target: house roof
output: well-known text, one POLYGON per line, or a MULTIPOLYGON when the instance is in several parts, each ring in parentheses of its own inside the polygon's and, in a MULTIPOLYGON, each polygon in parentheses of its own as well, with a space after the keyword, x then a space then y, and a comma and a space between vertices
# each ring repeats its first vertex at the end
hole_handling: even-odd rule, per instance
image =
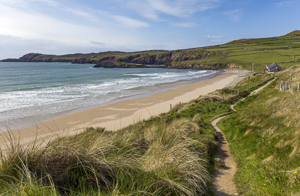
POLYGON ((269 65, 266 65, 267 69, 271 70, 273 68, 277 66, 280 67, 275 63, 273 63, 269 65))

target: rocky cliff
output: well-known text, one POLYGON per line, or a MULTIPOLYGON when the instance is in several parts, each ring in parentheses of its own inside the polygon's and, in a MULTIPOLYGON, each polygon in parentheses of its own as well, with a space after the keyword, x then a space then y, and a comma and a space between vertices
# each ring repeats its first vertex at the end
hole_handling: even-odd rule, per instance
MULTIPOLYGON (((113 55, 104 57, 99 59, 95 67, 103 67, 103 64, 108 64, 108 61, 111 65, 116 64, 122 67, 125 64, 131 64, 154 65, 162 65, 158 67, 168 68, 189 69, 204 69, 205 67, 203 66, 189 65, 185 63, 179 63, 181 62, 212 57, 221 55, 225 54, 225 51, 217 52, 208 52, 203 49, 191 49, 189 50, 181 50, 173 51, 155 52, 157 53, 149 52, 144 52, 132 54, 122 55, 113 55), (174 65, 178 62, 176 66, 174 65)), ((77 59, 76 62, 73 61, 73 63, 82 62, 89 62, 82 59, 77 59)), ((212 66, 208 69, 214 69, 214 66, 212 66)), ((133 67, 138 67, 137 65, 133 67)))
POLYGON ((151 54, 147 53, 143 54, 139 54, 116 59, 117 61, 134 63, 145 64, 152 64, 159 65, 174 62, 186 61, 191 60, 206 58, 213 56, 220 55, 220 52, 208 52, 203 49, 199 49, 197 50, 180 50, 161 53, 155 54, 151 54))
POLYGON ((84 54, 55 55, 46 55, 38 53, 30 53, 25 55, 18 59, 6 59, 1 62, 71 62, 74 64, 97 64, 93 67, 97 68, 99 67, 110 68, 135 68, 148 67, 145 65, 160 65, 155 67, 173 68, 182 69, 216 69, 216 67, 221 67, 221 65, 214 65, 212 64, 208 66, 197 63, 190 63, 189 61, 204 59, 217 56, 224 55, 227 51, 221 51, 211 52, 206 50, 202 48, 191 49, 170 51, 157 50, 136 52, 127 52, 112 51, 96 53, 84 54))
MULTIPOLYGON (((113 61, 129 63, 143 64, 154 65, 160 65, 173 62, 176 62, 192 60, 206 58, 214 56, 222 55, 225 51, 219 52, 208 52, 203 49, 194 50, 190 49, 191 50, 187 50, 167 51, 154 53, 152 52, 143 52, 131 54, 129 53, 126 55, 113 55, 104 57, 99 59, 97 63, 108 60, 113 61)), ((88 63, 90 59, 77 59, 72 63, 85 62, 83 63, 88 63)))
POLYGON ((150 68, 145 65, 141 64, 124 63, 122 63, 111 60, 105 60, 98 63, 98 64, 93 67, 96 68, 150 68))

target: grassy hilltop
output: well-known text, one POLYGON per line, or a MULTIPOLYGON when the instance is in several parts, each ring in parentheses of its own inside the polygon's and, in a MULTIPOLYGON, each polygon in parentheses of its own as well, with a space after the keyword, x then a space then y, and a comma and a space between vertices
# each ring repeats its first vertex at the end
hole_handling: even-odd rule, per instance
POLYGON ((53 55, 49 55, 30 53, 18 59, 7 59, 2 61, 41 62, 62 62, 85 63, 97 64, 101 67, 104 61, 104 66, 111 64, 118 67, 129 65, 131 67, 136 64, 140 67, 143 64, 152 64, 161 65, 161 67, 175 68, 208 69, 231 68, 247 69, 251 70, 252 63, 256 63, 254 69, 262 71, 266 64, 276 63, 285 68, 300 63, 300 31, 295 31, 283 36, 257 39, 243 39, 237 40, 224 44, 215 46, 177 50, 171 51, 157 50, 134 52, 124 52, 114 51, 86 54, 53 55), (107 61, 114 62, 113 63, 107 63, 107 61))
POLYGON ((201 66, 207 66, 218 65, 222 67, 231 68, 238 68, 251 70, 252 63, 255 63, 254 69, 256 70, 263 71, 266 64, 276 63, 283 67, 284 69, 289 67, 300 63, 300 31, 295 31, 284 36, 278 37, 255 39, 246 39, 236 40, 222 45, 207 47, 202 48, 208 52, 218 52, 221 54, 216 56, 200 59, 188 61, 180 62, 171 62, 172 67, 176 67, 183 64, 187 66, 193 64, 201 66))

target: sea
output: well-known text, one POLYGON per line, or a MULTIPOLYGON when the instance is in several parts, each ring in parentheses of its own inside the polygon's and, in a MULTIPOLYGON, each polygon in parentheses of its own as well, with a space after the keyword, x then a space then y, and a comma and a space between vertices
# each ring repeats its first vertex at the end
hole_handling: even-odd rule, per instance
POLYGON ((76 111, 128 99, 132 99, 160 92, 179 86, 213 77, 220 73, 219 71, 205 70, 197 70, 175 69, 153 68, 93 68, 93 65, 89 64, 53 63, 40 63, 0 62, 0 131, 12 130, 22 128, 43 122, 76 111))

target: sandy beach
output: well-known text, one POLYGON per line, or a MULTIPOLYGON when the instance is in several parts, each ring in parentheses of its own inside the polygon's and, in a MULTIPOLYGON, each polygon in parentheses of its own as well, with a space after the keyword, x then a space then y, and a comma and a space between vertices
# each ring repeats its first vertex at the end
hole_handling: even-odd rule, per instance
MULTIPOLYGON (((4 138, 10 133, 18 140, 20 139, 24 144, 31 142, 37 137, 42 140, 48 140, 56 136, 68 135, 77 133, 84 130, 88 127, 104 127, 108 130, 112 130, 114 131, 127 126, 131 124, 155 115, 170 111, 170 103, 173 106, 181 102, 182 103, 188 102, 199 97, 200 95, 204 95, 214 91, 225 87, 234 85, 244 78, 249 72, 241 70, 225 70, 223 73, 207 80, 196 82, 182 86, 173 88, 166 91, 157 93, 152 95, 136 99, 127 100, 75 112, 49 121, 25 128, 1 133, 4 138)), ((1 147, 3 148, 4 142, 2 142, 1 147)))

